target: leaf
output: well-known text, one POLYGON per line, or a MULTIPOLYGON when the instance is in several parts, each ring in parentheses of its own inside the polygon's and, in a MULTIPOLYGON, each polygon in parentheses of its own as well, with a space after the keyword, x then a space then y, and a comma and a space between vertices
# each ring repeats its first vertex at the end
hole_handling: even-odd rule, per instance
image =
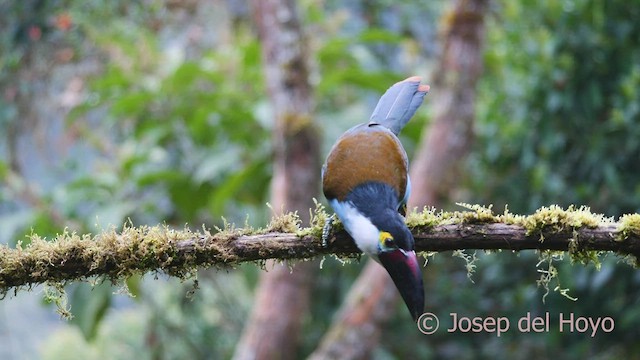
POLYGON ((104 316, 112 301, 112 290, 108 283, 103 283, 93 286, 85 283, 81 283, 73 288, 70 300, 70 304, 74 317, 70 322, 78 327, 81 331, 85 338, 89 341, 93 340, 96 336, 100 324, 104 316))
POLYGON ((225 205, 233 198, 242 198, 239 190, 243 190, 245 200, 250 200, 246 198, 250 194, 261 193, 255 189, 249 189, 253 186, 261 187, 262 190, 266 189, 266 184, 269 178, 263 174, 266 163, 259 161, 248 166, 242 170, 230 176, 218 187, 209 195, 209 208, 211 213, 215 216, 223 214, 225 205))
POLYGON ((222 151, 207 157, 199 164, 192 176, 194 182, 200 184, 217 178, 233 169, 240 160, 240 150, 236 147, 228 146, 222 151))
POLYGON ((0 180, 5 178, 9 172, 9 168, 6 162, 1 160, 0 161, 0 180))
POLYGON ((144 110, 153 99, 153 94, 148 92, 133 92, 135 93, 130 93, 121 97, 112 104, 111 110, 114 115, 129 116, 142 113, 144 112, 144 110))
POLYGON ((400 35, 398 33, 379 28, 371 28, 363 31, 358 37, 360 41, 365 42, 373 42, 394 43, 398 43, 404 38, 400 35))
POLYGON ((142 275, 136 274, 130 276, 124 281, 126 281, 126 285, 130 295, 135 299, 140 299, 141 292, 142 290, 141 285, 142 287, 142 275))

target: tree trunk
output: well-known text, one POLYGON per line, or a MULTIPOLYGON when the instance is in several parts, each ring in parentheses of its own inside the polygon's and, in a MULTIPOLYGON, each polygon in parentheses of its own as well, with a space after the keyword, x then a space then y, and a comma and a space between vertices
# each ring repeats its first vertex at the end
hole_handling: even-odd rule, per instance
MULTIPOLYGON (((311 199, 318 197, 320 160, 319 151, 319 135, 312 122, 312 96, 308 78, 307 53, 294 0, 256 0, 251 2, 253 16, 260 38, 266 83, 273 108, 275 120, 273 139, 275 153, 271 201, 274 211, 298 211, 303 221, 308 221, 309 209, 315 207, 311 199)), ((311 279, 317 266, 314 262, 301 262, 290 268, 285 264, 269 262, 266 268, 274 268, 261 276, 252 313, 237 346, 233 359, 294 359, 301 325, 308 308, 311 279)))
MULTIPOLYGON (((434 104, 435 115, 433 124, 427 130, 411 168, 412 193, 408 203, 409 208, 426 205, 440 206, 443 199, 457 184, 457 174, 465 154, 470 148, 474 115, 475 86, 482 68, 481 44, 484 31, 484 18, 488 4, 488 0, 457 0, 450 13, 445 14, 443 52, 431 87, 432 92, 425 100, 430 104, 434 104)), ((370 259, 348 295, 346 301, 320 345, 310 358, 317 359, 367 359, 378 342, 382 326, 393 314, 392 310, 398 299, 397 290, 383 267, 370 259)))
POLYGON ((473 123, 475 116, 475 106, 476 84, 482 69, 482 40, 484 32, 484 17, 488 4, 488 0, 458 0, 451 15, 444 15, 448 21, 445 25, 443 52, 441 56, 432 87, 434 95, 429 103, 434 105, 434 120, 422 141, 411 168, 412 192, 409 207, 421 206, 441 206, 442 202, 449 198, 449 192, 457 188, 462 161, 469 150, 473 139, 473 123))

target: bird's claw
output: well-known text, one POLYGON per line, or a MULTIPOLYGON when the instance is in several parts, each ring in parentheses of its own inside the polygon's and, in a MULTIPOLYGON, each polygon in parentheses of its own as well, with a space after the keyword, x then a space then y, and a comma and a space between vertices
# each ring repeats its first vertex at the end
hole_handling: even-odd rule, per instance
POLYGON ((335 214, 330 215, 332 216, 327 217, 327 218, 323 227, 322 236, 322 247, 325 248, 328 246, 328 239, 331 231, 332 225, 335 219, 335 214))

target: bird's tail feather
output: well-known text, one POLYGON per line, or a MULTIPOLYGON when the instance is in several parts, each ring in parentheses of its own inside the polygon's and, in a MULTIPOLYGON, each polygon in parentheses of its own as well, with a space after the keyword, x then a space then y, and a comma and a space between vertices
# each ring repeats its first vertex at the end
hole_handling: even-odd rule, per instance
POLYGON ((372 114, 370 119, 370 123, 376 123, 385 126, 397 135, 416 112, 418 108, 422 103, 424 97, 429 90, 429 86, 420 84, 421 78, 417 76, 413 76, 395 84, 388 89, 382 96, 372 114))

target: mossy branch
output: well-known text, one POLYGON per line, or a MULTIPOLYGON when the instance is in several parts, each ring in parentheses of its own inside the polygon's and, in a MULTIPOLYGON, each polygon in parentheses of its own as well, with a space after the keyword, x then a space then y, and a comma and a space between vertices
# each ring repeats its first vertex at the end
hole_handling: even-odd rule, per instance
MULTIPOLYGON (((214 233, 208 231, 176 230, 166 226, 142 227, 125 226, 121 231, 110 230, 94 236, 63 233, 50 242, 33 235, 29 244, 23 247, 20 243, 16 248, 0 247, 0 293, 6 294, 12 289, 48 282, 58 283, 98 276, 117 282, 133 274, 162 271, 175 276, 184 277, 200 267, 226 267, 249 261, 258 262, 268 259, 304 259, 322 255, 334 255, 340 257, 359 257, 361 253, 340 225, 335 225, 326 248, 322 246, 320 236, 326 214, 319 206, 309 228, 300 228, 297 215, 289 214, 275 218, 266 229, 255 230, 248 227, 237 229, 229 226, 214 233)), ((516 251, 528 249, 568 251, 573 260, 584 262, 594 259, 598 252, 605 251, 626 255, 640 256, 640 214, 625 215, 617 221, 592 213, 586 208, 571 208, 564 210, 555 206, 540 209, 531 216, 514 215, 506 211, 500 215, 494 214, 491 209, 475 205, 460 204, 470 210, 461 212, 437 212, 433 209, 410 213, 406 218, 416 240, 416 250, 434 252, 464 249, 511 250, 516 251)))

